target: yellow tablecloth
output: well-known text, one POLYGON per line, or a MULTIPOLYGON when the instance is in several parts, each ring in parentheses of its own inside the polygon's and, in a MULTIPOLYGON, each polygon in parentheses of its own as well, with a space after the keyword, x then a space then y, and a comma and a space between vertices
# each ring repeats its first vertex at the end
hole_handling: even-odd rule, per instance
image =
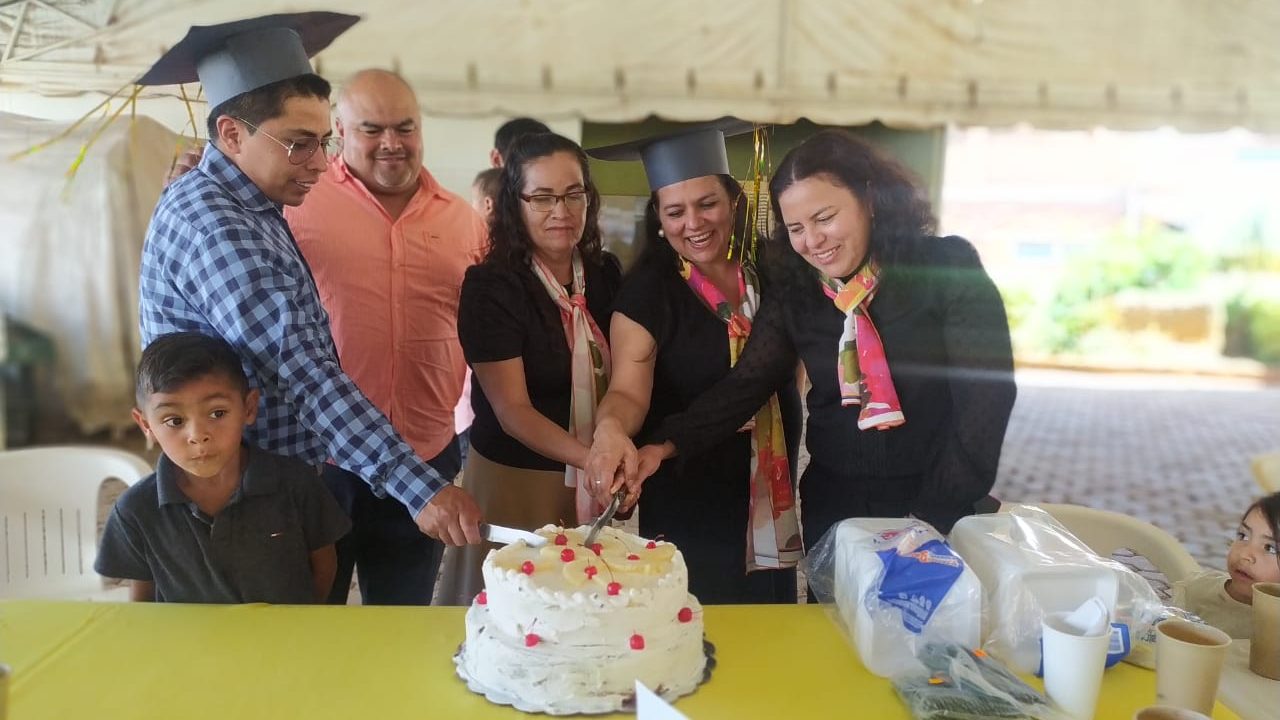
MULTIPOLYGON (((243 718, 320 720, 326 718, 517 718, 526 716, 473 695, 455 675, 451 658, 463 636, 463 610, 456 608, 417 608, 163 605, 0 601, 0 661, 12 665, 11 720, 79 718, 243 718)), ((718 664, 709 683, 675 705, 693 720, 760 718, 820 718, 847 717, 908 720, 909 715, 888 682, 867 672, 824 611, 814 606, 706 607, 706 633, 716 645, 718 664)), ((1154 698, 1154 673, 1122 663, 1106 672, 1097 719, 1126 719, 1154 698)), ((1236 718, 1220 706, 1214 718, 1236 718)))

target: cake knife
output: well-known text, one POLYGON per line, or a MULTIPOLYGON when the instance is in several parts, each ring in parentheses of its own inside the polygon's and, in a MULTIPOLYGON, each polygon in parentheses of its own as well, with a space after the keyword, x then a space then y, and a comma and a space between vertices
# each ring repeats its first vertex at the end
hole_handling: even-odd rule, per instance
POLYGON ((531 532, 503 526, 490 524, 481 524, 480 528, 483 538, 488 541, 501 544, 508 544, 523 540, 529 547, 539 547, 547 543, 546 538, 531 532))
POLYGON ((599 518, 593 523, 584 543, 585 546, 590 547, 595 540, 601 529, 610 522, 618 510, 622 501, 625 497, 626 493, 626 488, 621 488, 613 495, 609 504, 599 518))

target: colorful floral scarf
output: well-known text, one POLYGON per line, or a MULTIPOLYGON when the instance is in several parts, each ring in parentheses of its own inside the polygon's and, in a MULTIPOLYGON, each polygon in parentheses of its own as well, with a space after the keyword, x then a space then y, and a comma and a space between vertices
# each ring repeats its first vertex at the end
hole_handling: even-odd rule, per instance
MULTIPOLYGON (((575 249, 572 260, 572 292, 567 292, 547 267, 536 258, 532 259, 531 268, 559 309, 566 339, 571 352, 572 384, 569 432, 589 446, 592 441, 596 408, 606 392, 611 370, 610 354, 606 338, 587 309, 585 277, 581 255, 575 249)), ((590 495, 584 470, 566 464, 566 486, 576 488, 575 500, 578 523, 591 523, 605 509, 590 495)))
MULTIPOLYGON (((750 469, 750 492, 749 525, 746 531, 746 571, 791 568, 803 557, 779 400, 775 393, 756 414, 747 428, 752 434, 752 451, 750 469)), ((731 368, 736 364, 751 332, 752 320, 759 307, 759 281, 751 268, 738 267, 738 282, 741 301, 739 308, 733 308, 721 291, 693 265, 681 259, 681 274, 692 289, 727 326, 731 368)))
POLYGON ((861 405, 857 427, 862 430, 873 428, 885 430, 904 424, 905 420, 890 373, 882 342, 867 310, 875 295, 879 279, 879 267, 873 263, 865 263, 848 284, 836 279, 821 276, 823 291, 845 315, 844 327, 838 344, 838 379, 843 407, 861 405))

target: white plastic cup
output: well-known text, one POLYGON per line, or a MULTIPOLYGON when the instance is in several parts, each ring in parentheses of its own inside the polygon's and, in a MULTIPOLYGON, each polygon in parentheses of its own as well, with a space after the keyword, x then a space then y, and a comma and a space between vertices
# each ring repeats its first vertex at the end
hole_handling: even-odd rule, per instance
POLYGON ((1096 709, 1111 635, 1109 626, 1100 634, 1092 636, 1081 635, 1078 630, 1065 623, 1067 611, 1047 614, 1042 623, 1044 684, 1047 696, 1074 720, 1092 720, 1096 709))
POLYGON ((1140 710, 1133 716, 1133 720, 1212 720, 1207 715, 1188 709, 1161 705, 1148 707, 1140 710))

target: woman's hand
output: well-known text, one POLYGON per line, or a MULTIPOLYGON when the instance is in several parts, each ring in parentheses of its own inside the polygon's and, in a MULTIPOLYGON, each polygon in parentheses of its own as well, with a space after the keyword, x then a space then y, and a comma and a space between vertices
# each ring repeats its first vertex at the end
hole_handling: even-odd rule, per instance
POLYGON ((655 473, 663 461, 674 454, 674 448, 669 442, 662 445, 645 445, 637 451, 637 469, 635 482, 626 483, 627 494, 621 506, 621 512, 629 512, 639 499, 641 494, 643 482, 655 473))
POLYGON ((634 491, 638 495, 639 483, 635 481, 637 466, 637 451, 632 441, 617 423, 606 421, 599 422, 595 430, 592 445, 584 468, 592 495, 601 503, 607 504, 615 492, 625 485, 630 489, 634 486, 634 491))

